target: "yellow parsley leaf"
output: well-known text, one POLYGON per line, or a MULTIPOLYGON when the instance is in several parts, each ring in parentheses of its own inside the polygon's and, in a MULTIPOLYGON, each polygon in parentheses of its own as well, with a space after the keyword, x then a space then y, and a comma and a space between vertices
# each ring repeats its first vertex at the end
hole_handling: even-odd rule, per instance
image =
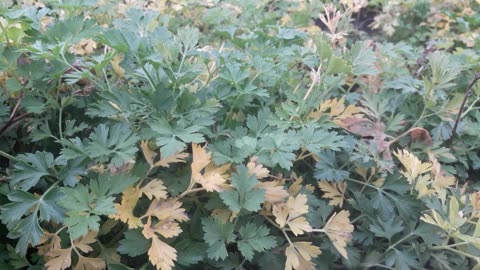
POLYGON ((81 256, 79 256, 79 258, 74 270, 102 270, 106 268, 106 265, 103 259, 99 258, 93 258, 81 256))
POLYGON ((404 149, 393 153, 399 160, 405 168, 407 170, 402 170, 401 172, 407 179, 411 185, 419 175, 429 172, 432 168, 432 164, 428 162, 423 163, 414 155, 404 149))
POLYGON ((53 249, 48 252, 46 256, 49 258, 45 265, 46 269, 49 270, 64 270, 70 267, 71 265, 71 254, 72 248, 68 248, 66 249, 53 249))
POLYGON ((97 47, 97 43, 91 39, 82 39, 79 43, 75 44, 70 47, 70 51, 72 54, 79 55, 88 55, 92 54, 97 47))
POLYGON ((344 196, 345 190, 346 192, 347 184, 344 182, 337 182, 337 183, 325 181, 319 181, 318 184, 319 187, 322 191, 324 193, 322 197, 325 198, 330 199, 329 204, 330 205, 342 207, 345 198, 344 196))
POLYGON ((347 252, 345 248, 348 242, 350 242, 354 228, 354 226, 350 224, 349 215, 350 215, 349 211, 344 210, 333 214, 331 218, 329 219, 324 227, 325 232, 334 245, 337 250, 344 258, 348 259, 347 252))
POLYGON ((189 220, 188 216, 185 213, 185 209, 181 208, 182 203, 172 198, 166 200, 162 200, 154 199, 151 203, 145 215, 146 216, 151 216, 155 217, 160 220, 168 219, 172 219, 176 220, 180 222, 189 220))
POLYGON ((156 237, 152 238, 152 244, 148 252, 149 259, 151 263, 155 266, 157 270, 171 270, 174 265, 174 261, 176 261, 177 256, 176 251, 174 248, 163 242, 156 237))
POLYGON ((258 157, 254 156, 255 157, 251 157, 249 162, 247 164, 248 171, 250 175, 253 174, 255 174, 258 180, 259 179, 263 179, 268 177, 270 172, 267 168, 264 168, 262 164, 257 164, 257 161, 258 157))
POLYGON ((289 197, 287 204, 289 215, 289 219, 293 219, 301 215, 308 213, 307 197, 305 194, 301 194, 294 197, 289 197))
POLYGON ((78 249, 85 253, 88 253, 92 251, 93 249, 90 245, 96 242, 97 241, 96 236, 97 236, 97 232, 93 231, 89 231, 87 234, 87 235, 81 237, 73 241, 74 246, 78 249))
POLYGON ((160 158, 160 160, 156 161, 155 160, 158 155, 158 154, 150 149, 148 145, 148 141, 143 141, 140 143, 140 147, 145 158, 145 159, 150 166, 150 168, 161 167, 169 167, 171 163, 176 163, 183 162, 184 164, 186 158, 190 155, 186 153, 176 153, 173 155, 169 156, 166 158, 160 158))
POLYGON ((217 191, 218 192, 223 191, 226 184, 228 178, 228 174, 226 172, 230 169, 230 164, 228 164, 218 167, 211 163, 211 153, 207 152, 204 148, 196 144, 192 144, 192 150, 193 160, 191 165, 192 173, 192 178, 195 182, 200 184, 209 192, 217 191))
POLYGON ((293 242, 290 246, 286 248, 285 253, 287 259, 285 266, 285 270, 298 269, 308 269, 315 270, 315 264, 311 262, 311 259, 321 254, 321 250, 310 242, 293 242))
POLYGON ((123 59, 123 55, 122 54, 118 54, 114 56, 110 62, 116 74, 121 78, 123 78, 125 75, 125 69, 123 69, 120 65, 123 59))
POLYGON ((163 237, 168 238, 174 237, 179 235, 182 231, 178 223, 176 222, 172 219, 165 219, 158 222, 155 225, 151 226, 151 219, 149 216, 147 223, 144 227, 142 233, 145 237, 145 238, 150 239, 156 237, 155 233, 160 233, 163 237))
POLYGON ((281 228, 288 225, 291 230, 293 234, 298 235, 311 231, 312 229, 308 222, 302 215, 308 212, 307 195, 301 194, 295 197, 290 197, 286 203, 282 203, 274 205, 272 209, 272 213, 276 219, 276 223, 280 225, 281 228))
POLYGON ((129 229, 133 229, 144 226, 141 221, 140 218, 133 215, 133 211, 142 193, 141 193, 140 189, 133 187, 128 187, 122 194, 122 199, 120 204, 115 204, 116 210, 117 208, 117 213, 113 214, 108 217, 116 219, 128 224, 129 229))
POLYGON ((156 179, 152 180, 139 190, 146 195, 149 200, 151 201, 154 196, 156 199, 166 199, 168 195, 167 196, 166 188, 161 180, 156 179))
POLYGON ((258 189, 264 189, 265 191, 265 202, 271 203, 275 203, 282 202, 289 196, 289 194, 284 188, 281 181, 275 180, 277 181, 272 181, 262 182, 254 186, 258 189))

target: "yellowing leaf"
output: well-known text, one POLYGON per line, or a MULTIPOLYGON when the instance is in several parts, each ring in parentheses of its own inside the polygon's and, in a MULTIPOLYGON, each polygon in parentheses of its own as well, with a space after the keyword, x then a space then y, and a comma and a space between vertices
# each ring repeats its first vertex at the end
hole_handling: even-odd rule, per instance
POLYGON ((192 173, 192 180, 197 183, 201 184, 206 190, 206 191, 211 192, 215 191, 219 192, 224 190, 228 176, 227 172, 230 168, 230 164, 228 164, 218 167, 211 163, 211 153, 208 153, 205 149, 200 146, 196 144, 192 144, 192 150, 193 160, 191 165, 192 173))
POLYGON ((171 270, 174 265, 174 261, 176 261, 177 256, 176 251, 174 248, 163 242, 156 237, 152 238, 152 244, 148 252, 149 259, 151 263, 155 266, 157 270, 171 270))
POLYGON ((172 219, 165 219, 158 222, 153 226, 151 226, 151 219, 149 216, 147 223, 147 225, 146 223, 142 232, 145 237, 145 238, 150 239, 156 237, 155 233, 160 233, 163 237, 168 238, 174 237, 179 235, 182 231, 178 223, 176 222, 172 219))
POLYGON ((93 258, 81 256, 79 256, 79 258, 74 270, 102 270, 106 268, 106 265, 103 259, 99 258, 93 258))
POLYGON ((158 161, 154 163, 154 167, 164 167, 168 168, 172 163, 185 163, 185 157, 186 159, 189 155, 188 153, 184 153, 180 152, 181 153, 176 153, 173 155, 171 155, 166 158, 162 158, 158 161))
POLYGON ((300 235, 304 233, 305 232, 309 232, 313 229, 312 228, 308 222, 305 217, 298 217, 289 221, 288 220, 288 224, 290 229, 294 235, 300 235))
POLYGON ((312 230, 311 226, 305 218, 300 216, 308 212, 307 198, 305 194, 301 194, 296 197, 290 197, 286 203, 282 203, 274 205, 272 209, 272 214, 276 217, 276 222, 282 228, 287 225, 288 225, 294 235, 299 235, 312 230))
POLYGON ((415 191, 416 189, 418 193, 417 198, 422 198, 422 197, 430 195, 434 193, 434 190, 433 190, 428 187, 430 184, 431 183, 429 175, 423 175, 419 177, 418 177, 416 182, 415 185, 415 191))
POLYGON ((311 262, 311 259, 321 254, 321 250, 310 242, 293 242, 290 246, 286 248, 285 253, 287 259, 285 266, 285 270, 298 269, 302 269, 315 270, 315 264, 311 262))
POLYGON ((123 55, 119 54, 118 54, 114 56, 110 62, 111 63, 114 70, 117 75, 121 78, 123 78, 125 75, 125 71, 120 65, 123 59, 123 55))
POLYGON ((155 179, 154 179, 141 188, 140 191, 147 196, 147 197, 150 201, 154 197, 157 199, 166 199, 168 195, 167 196, 166 188, 161 180, 155 179))
POLYGON ((258 180, 259 179, 263 179, 268 177, 270 172, 267 168, 264 168, 262 164, 257 164, 257 159, 259 158, 255 156, 249 159, 251 160, 247 163, 247 166, 249 174, 255 174, 258 180))
POLYGON ((38 254, 41 256, 45 255, 46 257, 47 262, 48 260, 48 255, 46 255, 50 249, 61 249, 61 239, 58 235, 53 233, 45 232, 40 242, 41 244, 37 245, 36 247, 38 251, 38 254))
POLYGON ((68 249, 54 249, 50 250, 47 254, 47 257, 50 259, 46 262, 45 266, 47 270, 64 270, 70 267, 71 265, 71 253, 72 249, 70 248, 66 248, 68 249))
POLYGON ((161 167, 167 167, 167 168, 173 163, 185 162, 185 157, 186 159, 189 155, 186 153, 176 153, 166 158, 160 158, 160 160, 156 161, 155 160, 158 155, 158 154, 151 150, 148 145, 148 141, 143 141, 140 143, 140 147, 145 158, 145 159, 150 166, 150 168, 161 167))
POLYGON ((97 236, 97 232, 93 231, 89 231, 86 235, 75 240, 73 242, 75 248, 80 250, 85 253, 88 253, 92 251, 93 249, 90 245, 96 242, 97 241, 96 236, 97 236))
POLYGON ((145 159, 152 169, 154 162, 154 160, 157 155, 157 153, 156 153, 150 149, 148 145, 148 141, 141 141, 140 146, 140 147, 145 159))
POLYGON ((230 211, 227 209, 214 209, 211 214, 211 216, 215 218, 220 220, 223 224, 227 223, 228 221, 233 222, 236 217, 237 217, 238 213, 238 211, 233 211, 235 212, 230 211))
POLYGON ((345 198, 344 196, 345 190, 346 192, 347 185, 346 183, 342 181, 337 183, 325 181, 319 181, 318 184, 319 188, 321 189, 324 194, 322 197, 325 198, 330 199, 329 204, 330 205, 342 207, 345 198))
POLYGON ((294 197, 289 197, 287 204, 289 215, 289 219, 292 219, 297 217, 306 213, 308 213, 308 207, 307 202, 308 200, 306 195, 305 194, 301 194, 294 197))
POLYGON ((402 150, 394 153, 394 154, 399 160, 405 168, 407 170, 402 170, 401 172, 407 179, 410 184, 414 182, 419 175, 429 172, 432 168, 432 164, 428 162, 423 163, 415 156, 406 150, 404 148, 403 152, 402 150))
POLYGON ((274 205, 272 209, 272 213, 275 217, 276 218, 275 222, 282 228, 286 225, 288 216, 288 207, 285 205, 287 204, 281 203, 283 204, 274 205))
POLYGON ((92 54, 97 47, 97 43, 91 39, 82 39, 79 43, 75 44, 74 45, 70 47, 70 51, 72 54, 79 55, 88 55, 92 54))
POLYGON ((176 220, 180 222, 189 220, 188 216, 185 213, 185 209, 181 208, 182 203, 172 198, 166 200, 162 200, 154 199, 151 203, 149 208, 144 216, 151 216, 155 217, 160 220, 168 219, 172 219, 176 220))
POLYGON ((348 118, 363 118, 362 114, 363 110, 355 105, 350 105, 345 108, 345 99, 343 96, 340 100, 334 99, 327 100, 321 103, 318 109, 310 114, 310 118, 317 120, 319 120, 324 113, 328 110, 330 110, 329 115, 333 122, 343 127, 343 121, 348 118))
POLYGON ((347 252, 345 248, 348 242, 350 242, 354 228, 354 226, 350 224, 349 215, 350 215, 349 211, 343 210, 338 213, 333 214, 331 218, 329 219, 324 227, 325 232, 334 245, 337 250, 344 258, 348 259, 347 252))
POLYGON ((293 196, 297 195, 302 187, 303 177, 297 177, 295 173, 292 173, 292 178, 296 181, 289 187, 288 192, 291 196, 293 196))
POLYGON ((122 194, 122 199, 120 204, 115 204, 116 210, 117 208, 117 213, 110 215, 109 217, 123 222, 128 224, 129 229, 133 229, 144 226, 141 221, 140 218, 133 215, 133 211, 142 193, 141 193, 140 189, 133 187, 128 187, 122 194))
POLYGON ((256 185, 256 188, 265 190, 265 202, 271 203, 275 203, 282 202, 289 196, 289 194, 284 188, 281 181, 275 180, 277 181, 272 181, 262 182, 256 185))

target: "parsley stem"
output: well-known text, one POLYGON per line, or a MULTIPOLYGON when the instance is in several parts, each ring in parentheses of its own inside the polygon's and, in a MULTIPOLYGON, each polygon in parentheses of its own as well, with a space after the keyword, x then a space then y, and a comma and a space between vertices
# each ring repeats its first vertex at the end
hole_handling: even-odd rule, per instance
POLYGON ((203 188, 196 188, 194 189, 188 189, 178 196, 177 199, 180 199, 190 194, 195 193, 200 191, 204 191, 207 189, 203 188))
POLYGON ((414 233, 410 233, 406 235, 388 247, 386 251, 383 253, 385 254, 392 249, 394 249, 397 245, 414 235, 415 235, 414 233))
POLYGON ((0 22, 0 28, 4 34, 6 41, 7 46, 10 46, 10 43, 8 34, 7 30, 4 25, 0 22))
POLYGON ((0 156, 2 156, 10 160, 17 162, 22 162, 22 161, 15 157, 1 150, 0 151, 0 156))

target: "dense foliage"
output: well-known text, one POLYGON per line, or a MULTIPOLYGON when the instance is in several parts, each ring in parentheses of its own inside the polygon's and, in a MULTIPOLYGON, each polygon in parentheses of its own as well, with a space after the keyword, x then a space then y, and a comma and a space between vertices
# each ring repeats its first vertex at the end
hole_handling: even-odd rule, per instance
POLYGON ((0 231, 0 269, 9 269, 299 269, 480 269, 480 186, 477 180, 480 167, 480 86, 475 85, 480 76, 479 1, 330 1, 184 0, 173 1, 107 0, 27 0, 0 2, 0 231))

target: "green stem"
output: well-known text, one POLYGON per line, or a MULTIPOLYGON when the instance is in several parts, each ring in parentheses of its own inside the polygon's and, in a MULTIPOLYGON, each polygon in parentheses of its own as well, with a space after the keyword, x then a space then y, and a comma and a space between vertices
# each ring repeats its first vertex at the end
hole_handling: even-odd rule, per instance
POLYGON ((22 161, 15 157, 1 150, 0 151, 0 156, 2 156, 10 160, 17 162, 22 162, 22 161))
POLYGON ((10 43, 8 35, 7 30, 0 21, 0 28, 4 34, 5 36, 7 46, 10 46, 10 43))
POLYGON ((394 249, 397 245, 406 240, 412 236, 416 234, 410 233, 406 235, 388 247, 388 249, 383 253, 386 253, 392 249, 394 249))

